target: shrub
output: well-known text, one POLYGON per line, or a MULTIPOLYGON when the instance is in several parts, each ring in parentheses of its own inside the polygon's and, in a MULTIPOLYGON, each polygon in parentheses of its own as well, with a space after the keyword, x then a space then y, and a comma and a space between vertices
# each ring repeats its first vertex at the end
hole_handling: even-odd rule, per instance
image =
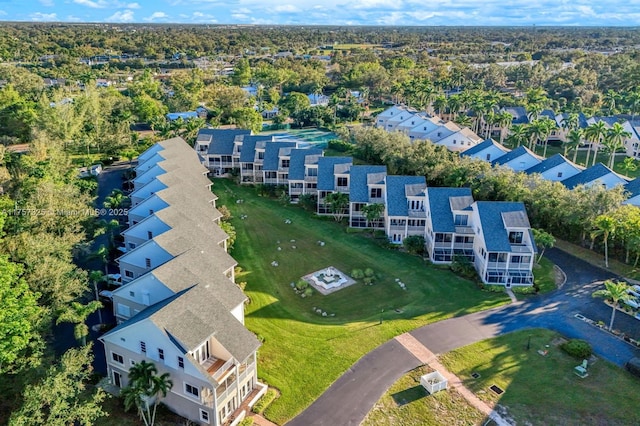
POLYGON ((408 253, 419 255, 423 255, 425 250, 425 238, 419 235, 407 236, 403 241, 403 244, 408 253))
POLYGON ((332 149, 338 152, 351 152, 354 147, 354 145, 348 142, 343 141, 338 139, 332 139, 334 140, 329 140, 327 144, 328 149, 332 149))
POLYGON ((276 398, 278 395, 277 391, 273 388, 269 388, 266 392, 256 403, 252 408, 252 412, 259 414, 263 412, 276 398))
POLYGON ((246 417, 237 425, 240 426, 252 426, 254 423, 253 418, 251 417, 246 417))
POLYGON ((367 276, 363 278, 363 283, 368 285, 373 283, 374 278, 370 276, 367 276))
POLYGON ((587 358, 592 355, 592 349, 588 342, 580 339, 571 339, 560 346, 563 351, 572 356, 576 358, 582 359, 587 358))
POLYGON ((313 295, 313 289, 311 287, 307 287, 304 291, 304 295, 307 297, 309 297, 313 295))
POLYGON ((501 285, 487 284, 488 285, 484 285, 484 290, 491 292, 495 292, 497 293, 504 292, 505 288, 505 287, 501 285))
POLYGON ((301 291, 307 289, 309 285, 307 281, 301 279, 296 282, 296 288, 301 291))
POLYGON ((351 272, 351 277, 354 279, 360 279, 364 278, 364 272, 361 270, 363 269, 353 269, 351 272))
POLYGON ((364 271, 364 275, 367 277, 373 277, 375 274, 373 269, 371 268, 366 268, 364 271))
POLYGON ((317 207, 317 197, 316 195, 307 193, 308 194, 304 194, 300 195, 299 200, 299 204, 302 208, 306 210, 315 212, 317 207))
POLYGON ((465 278, 469 279, 473 279, 477 278, 477 273, 471 262, 468 258, 464 256, 457 255, 453 257, 453 261, 450 268, 455 273, 465 278))
POLYGON ((513 292, 513 293, 524 294, 534 294, 538 291, 537 290, 534 286, 515 286, 511 288, 513 292))

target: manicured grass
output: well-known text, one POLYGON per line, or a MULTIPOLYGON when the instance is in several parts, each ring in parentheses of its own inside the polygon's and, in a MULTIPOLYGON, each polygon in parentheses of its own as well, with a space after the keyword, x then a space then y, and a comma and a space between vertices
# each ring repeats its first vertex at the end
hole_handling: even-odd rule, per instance
POLYGON ((555 280, 554 264, 549 260, 543 257, 538 264, 534 264, 533 272, 534 274, 534 280, 539 290, 540 294, 549 292, 557 288, 555 280))
MULTIPOLYGON (((125 412, 123 399, 109 394, 107 398, 102 404, 103 410, 108 413, 108 416, 98 419, 95 424, 103 426, 138 426, 143 424, 135 408, 131 408, 128 412, 125 412)), ((185 424, 186 420, 182 417, 175 414, 170 411, 163 405, 159 404, 157 409, 155 426, 169 426, 185 424)))
POLYGON ((298 414, 365 353, 393 337, 428 323, 502 305, 508 301, 505 295, 482 292, 470 282, 457 277, 449 271, 428 266, 421 258, 383 248, 365 233, 347 234, 344 226, 329 219, 319 219, 297 206, 283 205, 273 200, 257 196, 254 188, 237 186, 229 180, 215 180, 213 190, 219 196, 218 205, 228 205, 234 216, 233 223, 237 231, 237 240, 232 254, 244 271, 237 276, 237 282, 246 281, 246 293, 251 301, 246 310, 246 326, 265 341, 259 352, 259 375, 261 379, 280 390, 282 396, 266 409, 265 415, 274 422, 283 423, 298 414), (303 276, 331 265, 348 274, 355 268, 373 268, 377 275, 376 283, 369 287, 359 283, 327 296, 316 293, 307 299, 297 295, 289 285, 303 276), (396 277, 404 282, 408 290, 402 290, 396 282, 396 277), (314 311, 314 306, 328 313, 325 318, 314 311), (272 261, 278 261, 279 267, 270 266, 272 261), (319 246, 318 241, 325 241, 325 246, 319 246))
POLYGON ((480 342, 445 354, 440 360, 448 369, 462 379, 465 385, 481 399, 490 404, 497 403, 508 408, 508 414, 520 424, 556 424, 577 425, 592 424, 625 425, 640 424, 640 412, 637 408, 640 391, 640 382, 625 371, 603 360, 599 360, 588 367, 589 377, 582 379, 574 374, 574 367, 582 362, 566 354, 557 346, 559 335, 549 330, 533 329, 513 333, 480 342), (501 396, 488 389, 494 383, 505 391, 501 396), (547 349, 547 356, 542 356, 536 351, 547 349), (477 380, 470 377, 473 372, 481 374, 477 380), (526 349, 529 338, 531 343, 530 350, 526 349))
POLYGON ((420 377, 432 371, 430 368, 423 366, 411 371, 395 383, 378 402, 362 423, 363 426, 393 426, 397 425, 410 426, 433 425, 474 425, 481 424, 485 417, 482 413, 468 403, 457 391, 450 389, 429 395, 420 383, 420 377))

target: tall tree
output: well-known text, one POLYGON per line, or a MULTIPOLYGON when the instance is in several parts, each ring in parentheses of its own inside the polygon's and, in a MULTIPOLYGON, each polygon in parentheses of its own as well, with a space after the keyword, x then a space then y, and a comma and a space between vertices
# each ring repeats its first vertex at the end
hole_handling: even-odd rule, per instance
POLYGON ((325 197, 325 202, 329 204, 330 209, 336 221, 341 221, 348 212, 347 208, 349 204, 349 195, 345 193, 339 192, 332 192, 325 197))
POLYGON ((598 148, 605 136, 607 132, 607 127, 604 121, 598 121, 591 124, 585 128, 584 133, 585 138, 590 142, 589 149, 587 152, 587 157, 585 162, 585 166, 588 167, 589 165, 589 155, 592 149, 594 150, 593 165, 595 165, 597 157, 598 148))
POLYGON ((592 233, 592 246, 594 240, 599 236, 603 237, 604 248, 605 262, 605 267, 609 268, 608 259, 608 245, 609 237, 615 232, 616 228, 616 223, 615 219, 611 216, 607 214, 603 214, 596 217, 594 223, 595 229, 592 233))
POLYGON ((555 237, 551 234, 541 229, 532 228, 532 231, 534 238, 535 243, 538 248, 539 254, 536 261, 539 264, 543 256, 546 249, 554 246, 556 241, 555 237))
POLYGON ((121 394, 124 398, 125 407, 126 411, 135 406, 140 416, 143 420, 146 426, 153 426, 155 422, 157 405, 161 397, 165 397, 168 392, 173 386, 169 373, 165 373, 158 375, 157 367, 152 363, 143 360, 130 368, 129 373, 129 385, 123 389, 121 394))
POLYGON ((564 156, 567 157, 568 150, 573 150, 573 163, 576 163, 577 156, 579 148, 582 142, 582 131, 579 129, 573 129, 568 132, 566 139, 563 143, 564 149, 564 156))
POLYGON ((89 330, 86 321, 89 315, 102 307, 102 303, 94 300, 85 305, 81 303, 74 301, 58 316, 57 323, 58 324, 65 322, 75 323, 74 332, 74 336, 82 345, 86 345, 86 338, 89 334, 89 330))
POLYGON ((362 207, 362 211, 370 227, 375 228, 375 224, 381 217, 383 213, 385 208, 384 204, 378 203, 374 203, 372 204, 368 204, 362 207))
POLYGON ((615 160, 616 151, 624 146, 624 141, 632 136, 630 132, 626 131, 624 127, 619 123, 615 122, 612 127, 608 129, 604 137, 603 143, 605 147, 606 147, 610 157, 609 160, 609 168, 613 169, 615 160))
POLYGON ((612 312, 609 326, 609 330, 613 330, 613 327, 616 311, 620 304, 631 299, 631 296, 627 293, 628 285, 623 282, 614 282, 611 280, 606 280, 604 283, 605 288, 596 291, 591 295, 594 297, 600 297, 611 300, 612 306, 612 312))

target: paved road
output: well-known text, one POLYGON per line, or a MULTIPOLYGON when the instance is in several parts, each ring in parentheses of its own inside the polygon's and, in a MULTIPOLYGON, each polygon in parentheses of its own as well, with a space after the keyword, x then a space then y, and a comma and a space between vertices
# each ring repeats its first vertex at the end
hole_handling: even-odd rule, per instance
MULTIPOLYGON (((605 279, 614 278, 610 273, 556 249, 548 250, 547 257, 563 269, 567 275, 567 281, 563 288, 542 296, 537 296, 488 311, 480 312, 435 323, 414 330, 410 334, 435 354, 443 354, 457 348, 508 332, 538 327, 551 329, 571 338, 583 338, 592 344, 597 355, 620 366, 634 356, 640 356, 640 351, 605 332, 575 318, 578 313, 595 320, 608 321, 612 310, 600 300, 592 298, 591 294, 605 279)), ((403 375, 421 363, 395 340, 391 340, 370 352, 354 365, 308 408, 287 424, 293 426, 358 425, 388 388, 403 375)), ((623 314, 617 316, 615 326, 630 335, 640 335, 640 322, 623 314)))

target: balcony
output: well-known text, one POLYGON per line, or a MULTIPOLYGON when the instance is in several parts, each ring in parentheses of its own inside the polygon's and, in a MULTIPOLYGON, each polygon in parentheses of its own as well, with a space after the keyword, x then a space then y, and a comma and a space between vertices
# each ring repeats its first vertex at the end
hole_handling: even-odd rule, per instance
POLYGON ((335 189, 336 192, 345 193, 349 193, 349 186, 336 186, 335 189))
POLYGON ((472 227, 468 226, 455 226, 455 230, 456 234, 460 234, 465 235, 474 234, 472 227))
POLYGON ((422 210, 409 210, 408 212, 408 216, 411 218, 424 218, 426 217, 426 213, 423 208, 422 210))
POLYGON ((209 357, 201 364, 203 368, 205 368, 210 375, 215 380, 219 383, 221 383, 230 375, 233 370, 235 363, 233 357, 226 361, 222 359, 218 359, 214 357, 209 357))
POLYGON ((511 252, 513 253, 528 254, 532 255, 533 253, 532 249, 529 247, 525 245, 511 245, 511 252))

